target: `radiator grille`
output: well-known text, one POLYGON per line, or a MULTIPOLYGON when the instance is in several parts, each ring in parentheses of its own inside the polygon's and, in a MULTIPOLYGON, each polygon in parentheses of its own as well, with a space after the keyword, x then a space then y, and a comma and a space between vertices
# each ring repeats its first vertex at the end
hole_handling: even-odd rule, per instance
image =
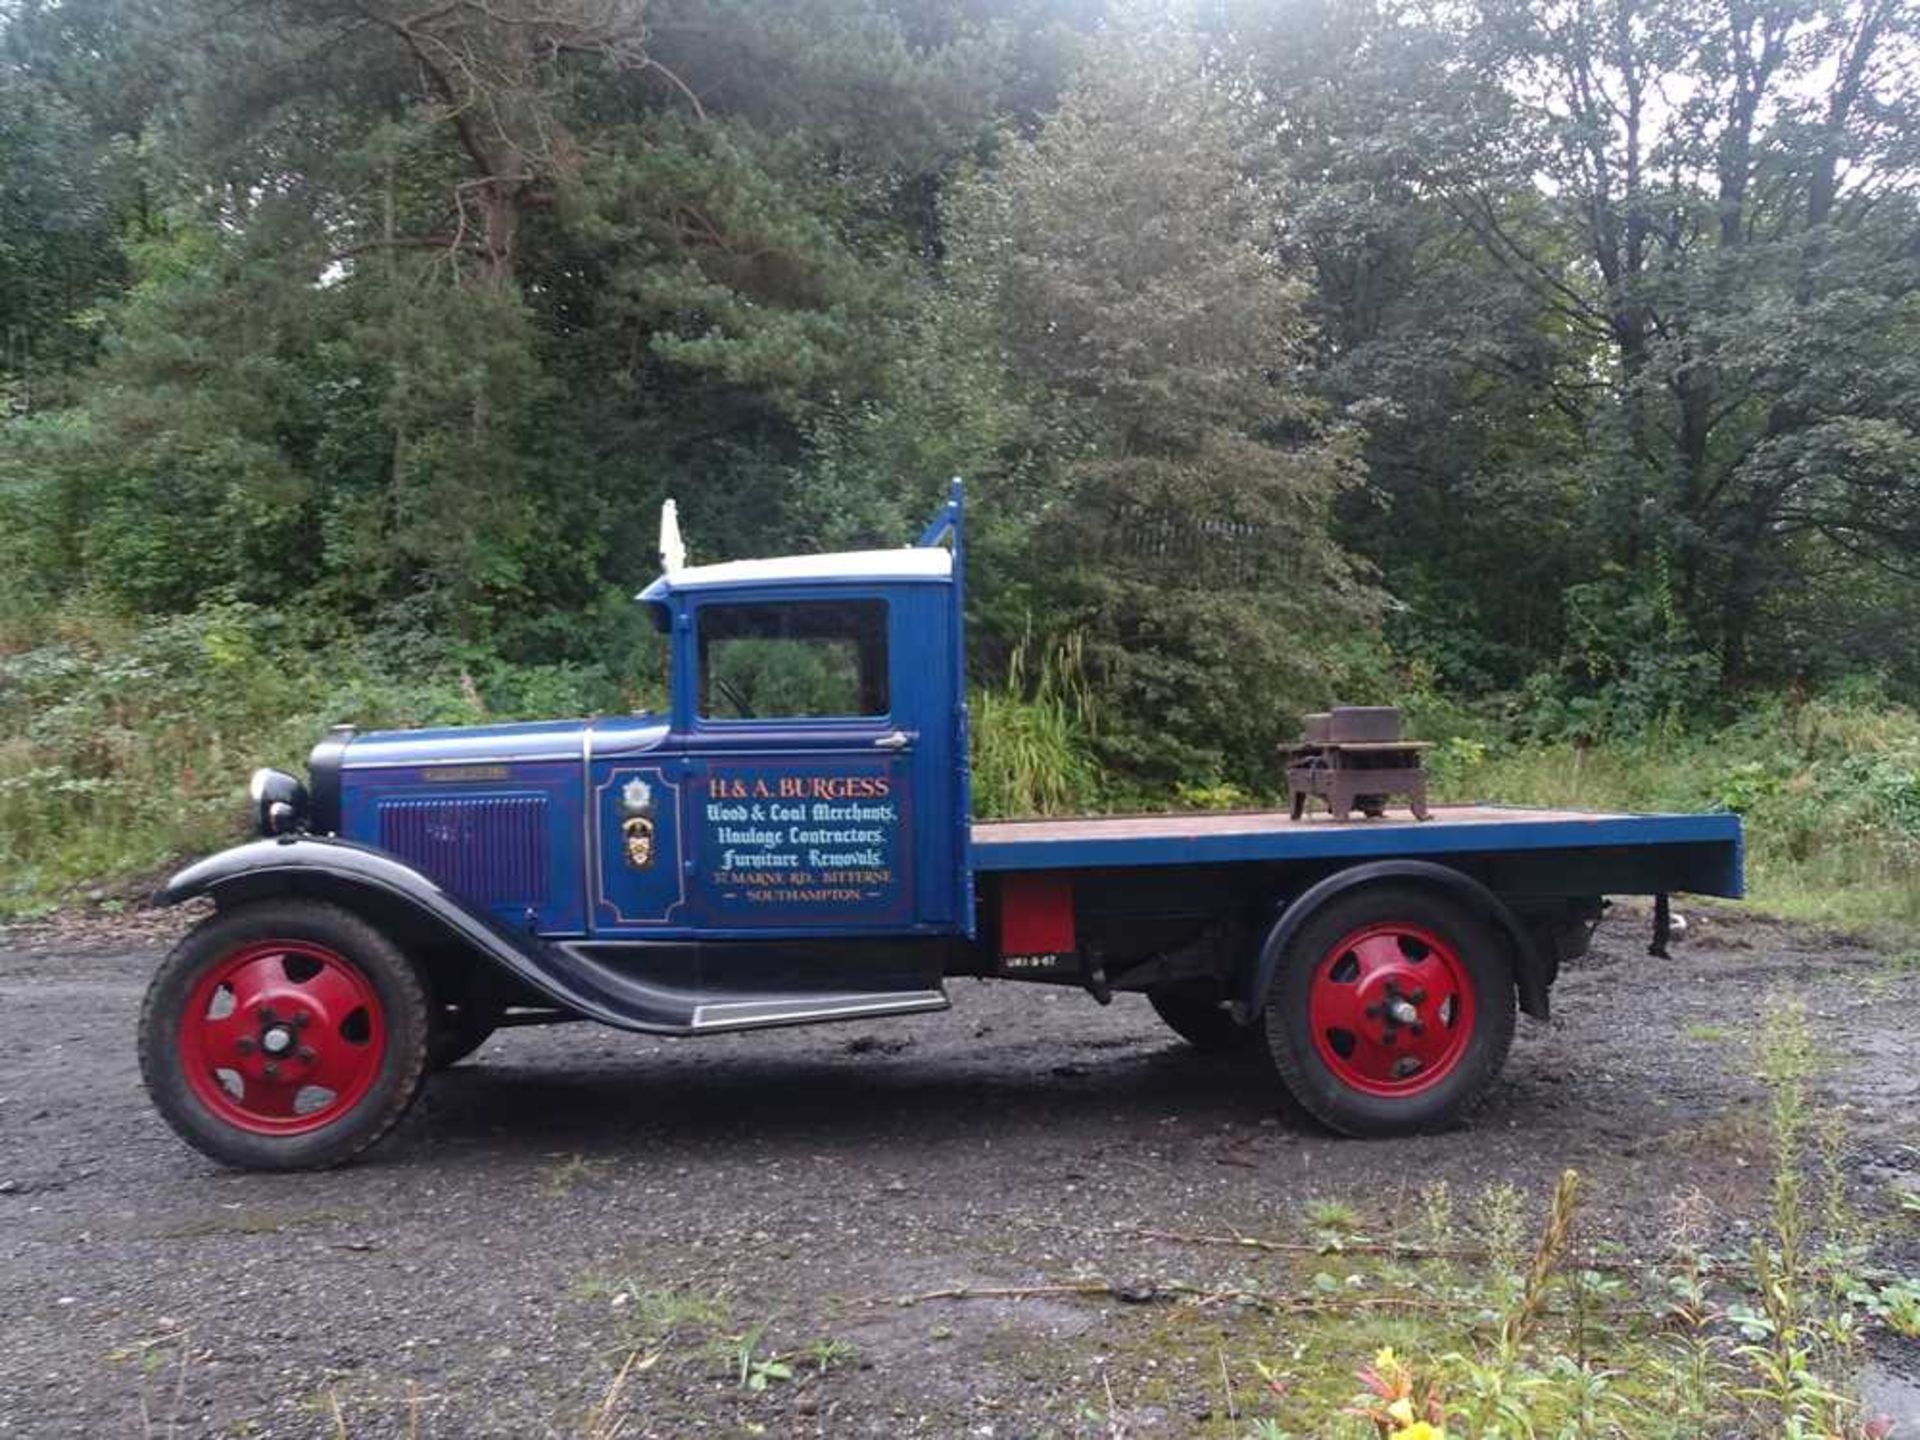
POLYGON ((546 855, 546 797, 539 795, 395 798, 378 802, 380 846, 408 861, 449 891, 479 904, 517 903, 538 906, 548 899, 546 855))

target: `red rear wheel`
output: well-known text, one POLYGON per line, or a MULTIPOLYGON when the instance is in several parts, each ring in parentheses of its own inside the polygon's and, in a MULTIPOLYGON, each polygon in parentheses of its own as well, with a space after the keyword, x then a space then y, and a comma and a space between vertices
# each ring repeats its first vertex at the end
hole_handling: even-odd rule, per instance
POLYGON ((1504 1062, 1514 1026, 1515 998, 1510 952, 1503 938, 1480 916, 1439 893, 1411 886, 1364 886, 1333 898, 1299 928, 1281 956, 1267 998, 1265 1022, 1269 1051, 1289 1091, 1310 1114, 1331 1128, 1354 1135, 1387 1135, 1434 1129, 1452 1123, 1482 1095, 1504 1062))
POLYGON ((381 932, 340 906, 285 898, 225 910, 190 933, 163 962, 149 989, 141 1018, 140 1058, 148 1089, 163 1116, 190 1143, 221 1162, 243 1168, 308 1168, 339 1163, 377 1139, 398 1120, 418 1092, 427 1057, 429 1011, 420 978, 404 955, 381 932))
POLYGON ((1310 1032, 1323 1064, 1344 1084, 1365 1094, 1389 1097, 1414 1095, 1439 1083, 1459 1064, 1473 1033, 1475 1010, 1472 981, 1454 948, 1430 930, 1416 925, 1388 920, 1364 926, 1337 940, 1314 967, 1309 998, 1310 1032))

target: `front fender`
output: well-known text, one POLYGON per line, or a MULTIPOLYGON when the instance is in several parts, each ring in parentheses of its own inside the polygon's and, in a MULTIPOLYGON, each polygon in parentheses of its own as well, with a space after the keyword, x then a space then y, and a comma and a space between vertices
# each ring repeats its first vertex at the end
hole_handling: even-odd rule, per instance
POLYGON ((299 835, 255 841, 212 855, 179 871, 155 894, 155 903, 166 907, 205 894, 223 906, 268 894, 301 893, 380 916, 403 915, 409 929, 490 963, 563 1008, 619 1028, 656 1033, 680 1033, 685 1027, 660 1021, 661 1011, 641 986, 529 933, 512 930, 441 887, 429 877, 386 851, 347 840, 299 835))
POLYGON ((239 887, 264 891, 297 889, 296 884, 252 884, 278 877, 291 882, 296 876, 323 874, 385 890, 431 908, 438 901, 466 909, 428 877, 396 857, 377 848, 328 837, 289 835, 242 844, 196 861, 170 877, 154 895, 154 904, 168 907, 206 894, 217 900, 239 887))
POLYGON ((1542 1020, 1548 1018, 1549 974, 1533 936, 1508 905, 1476 878, 1444 865, 1413 859, 1386 859, 1344 868, 1322 878, 1286 906, 1270 929, 1254 964, 1247 967, 1235 1002, 1240 1014, 1250 1017, 1260 1012, 1285 947, 1317 908, 1334 897, 1359 886, 1386 881, 1411 881, 1442 890, 1498 924, 1513 946, 1514 972, 1520 1007, 1526 1013, 1542 1020))

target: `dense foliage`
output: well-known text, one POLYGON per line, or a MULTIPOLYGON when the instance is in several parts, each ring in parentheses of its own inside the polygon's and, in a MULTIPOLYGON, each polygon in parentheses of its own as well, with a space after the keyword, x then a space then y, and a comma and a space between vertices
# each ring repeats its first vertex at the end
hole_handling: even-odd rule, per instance
POLYGON ((1920 783, 1900 707, 1920 697, 1920 240, 1915 11, 1903 1, 1253 0, 1136 11, 1085 0, 267 0, 8 0, 0 16, 0 806, 15 897, 187 845, 255 752, 296 750, 318 725, 626 707, 657 694, 658 656, 626 597, 651 575, 658 503, 677 496, 697 561, 907 538, 953 472, 972 481, 977 534, 973 623, 988 801, 1005 806, 1231 800, 1270 786, 1270 748, 1300 710, 1334 699, 1410 698, 1437 739, 1658 751, 1664 737, 1729 723, 1776 738, 1700 771, 1701 799, 1784 806, 1773 759, 1799 744, 1804 698, 1848 682, 1890 716, 1891 752, 1856 726, 1889 835, 1920 836, 1920 783), (135 856, 100 834, 128 786, 171 814, 135 856))

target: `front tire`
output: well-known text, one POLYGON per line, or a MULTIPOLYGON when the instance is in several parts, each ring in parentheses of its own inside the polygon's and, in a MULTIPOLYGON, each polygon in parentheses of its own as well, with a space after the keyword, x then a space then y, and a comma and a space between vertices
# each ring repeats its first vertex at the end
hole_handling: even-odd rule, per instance
POLYGON ((1440 1129, 1452 1124, 1484 1094, 1504 1063, 1515 1026, 1515 989, 1510 949, 1487 921, 1447 898, 1418 886, 1365 886, 1336 897, 1307 919, 1280 956, 1264 1007, 1268 1051, 1288 1091, 1309 1114, 1333 1130, 1356 1136, 1392 1136, 1440 1129))
POLYGON ((290 1170, 336 1166, 376 1142, 403 1116, 420 1089, 428 1058, 430 1010, 420 975, 388 937, 354 913, 324 902, 284 898, 250 903, 219 914, 190 932, 163 961, 147 992, 139 1024, 139 1060, 148 1091, 161 1114, 188 1143, 222 1164, 243 1169, 290 1170))

